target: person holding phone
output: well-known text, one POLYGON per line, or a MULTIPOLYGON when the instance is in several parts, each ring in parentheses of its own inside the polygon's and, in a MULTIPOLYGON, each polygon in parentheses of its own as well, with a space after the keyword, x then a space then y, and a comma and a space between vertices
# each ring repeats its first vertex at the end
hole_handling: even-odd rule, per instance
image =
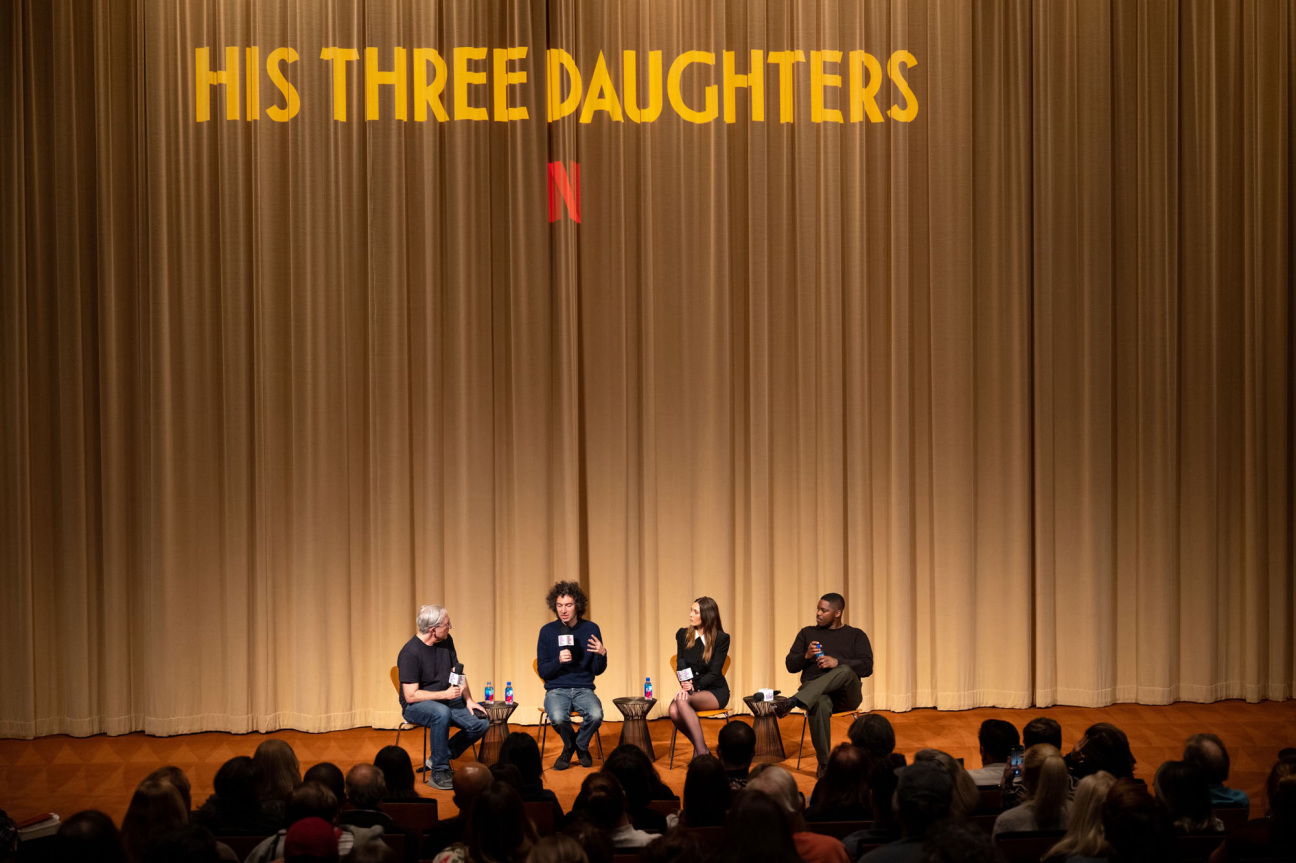
POLYGON ((968 773, 979 787, 992 787, 1000 785, 1011 750, 1020 744, 1019 732, 1013 724, 1001 719, 988 719, 982 722, 978 733, 979 751, 982 767, 974 769, 968 769, 968 773))
POLYGON ((709 754, 697 710, 722 710, 728 703, 730 692, 723 670, 730 646, 730 636, 724 631, 717 603, 713 599, 704 595, 692 603, 689 614, 689 625, 678 630, 675 636, 677 649, 676 672, 681 687, 667 709, 673 724, 694 744, 694 758, 709 754))

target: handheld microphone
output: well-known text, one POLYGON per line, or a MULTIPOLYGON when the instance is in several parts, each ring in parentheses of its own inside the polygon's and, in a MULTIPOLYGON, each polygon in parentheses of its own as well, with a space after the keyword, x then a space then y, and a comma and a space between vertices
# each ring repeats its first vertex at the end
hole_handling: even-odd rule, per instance
POLYGON ((561 648, 569 648, 574 647, 575 643, 574 635, 570 633, 567 633, 558 635, 558 646, 561 648))
POLYGON ((693 673, 692 669, 687 667, 683 669, 677 670, 676 674, 678 679, 681 684, 685 682, 693 679, 693 673))
POLYGON ((449 682, 450 686, 462 686, 465 679, 463 673, 464 667, 463 663, 456 663, 453 668, 449 676, 449 682))

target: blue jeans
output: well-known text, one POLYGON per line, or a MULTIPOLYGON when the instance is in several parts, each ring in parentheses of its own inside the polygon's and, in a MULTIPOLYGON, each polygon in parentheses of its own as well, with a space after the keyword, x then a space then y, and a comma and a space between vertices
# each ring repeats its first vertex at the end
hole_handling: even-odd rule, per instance
POLYGON ((433 701, 423 701, 410 704, 405 708, 403 715, 407 722, 428 727, 431 770, 444 772, 448 770, 452 759, 467 750, 473 742, 484 736, 489 726, 489 721, 472 715, 461 698, 451 702, 433 701), (461 729, 452 739, 447 737, 451 724, 461 729))
POLYGON ((601 702, 592 689, 577 688, 550 689, 545 694, 544 707, 551 723, 566 740, 565 729, 570 730, 570 713, 575 712, 583 719, 578 736, 574 739, 577 750, 588 751, 589 743, 596 733, 603 718, 601 702))

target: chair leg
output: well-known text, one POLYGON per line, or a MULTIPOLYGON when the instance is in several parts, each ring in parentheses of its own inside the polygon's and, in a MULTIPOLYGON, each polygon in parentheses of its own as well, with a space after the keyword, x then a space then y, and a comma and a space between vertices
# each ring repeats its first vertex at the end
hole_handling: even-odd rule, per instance
POLYGON ((424 779, 425 783, 430 785, 431 771, 426 769, 426 764, 428 757, 428 750, 429 740, 428 736, 429 730, 426 726, 423 727, 422 760, 419 767, 424 769, 424 779))
POLYGON ((808 712, 803 713, 803 726, 798 753, 797 768, 799 769, 803 753, 805 735, 808 722, 808 712))
MULTIPOLYGON (((597 730, 594 736, 598 746, 599 754, 600 761, 605 761, 604 753, 601 741, 601 736, 597 730)), ((601 725, 600 728, 601 731, 601 725)))
POLYGON ((673 727, 670 746, 670 760, 668 769, 673 770, 673 760, 675 752, 676 738, 678 731, 678 727, 673 727))

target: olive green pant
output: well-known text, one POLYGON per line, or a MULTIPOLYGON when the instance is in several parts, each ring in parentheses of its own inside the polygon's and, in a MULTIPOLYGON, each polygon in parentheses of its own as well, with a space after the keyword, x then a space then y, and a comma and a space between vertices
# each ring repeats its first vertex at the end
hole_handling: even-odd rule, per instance
POLYGON ((861 679, 849 666, 839 665, 827 673, 802 685, 794 696, 806 709, 811 740, 820 765, 826 765, 831 749, 831 719, 834 712, 856 709, 862 702, 861 679))

